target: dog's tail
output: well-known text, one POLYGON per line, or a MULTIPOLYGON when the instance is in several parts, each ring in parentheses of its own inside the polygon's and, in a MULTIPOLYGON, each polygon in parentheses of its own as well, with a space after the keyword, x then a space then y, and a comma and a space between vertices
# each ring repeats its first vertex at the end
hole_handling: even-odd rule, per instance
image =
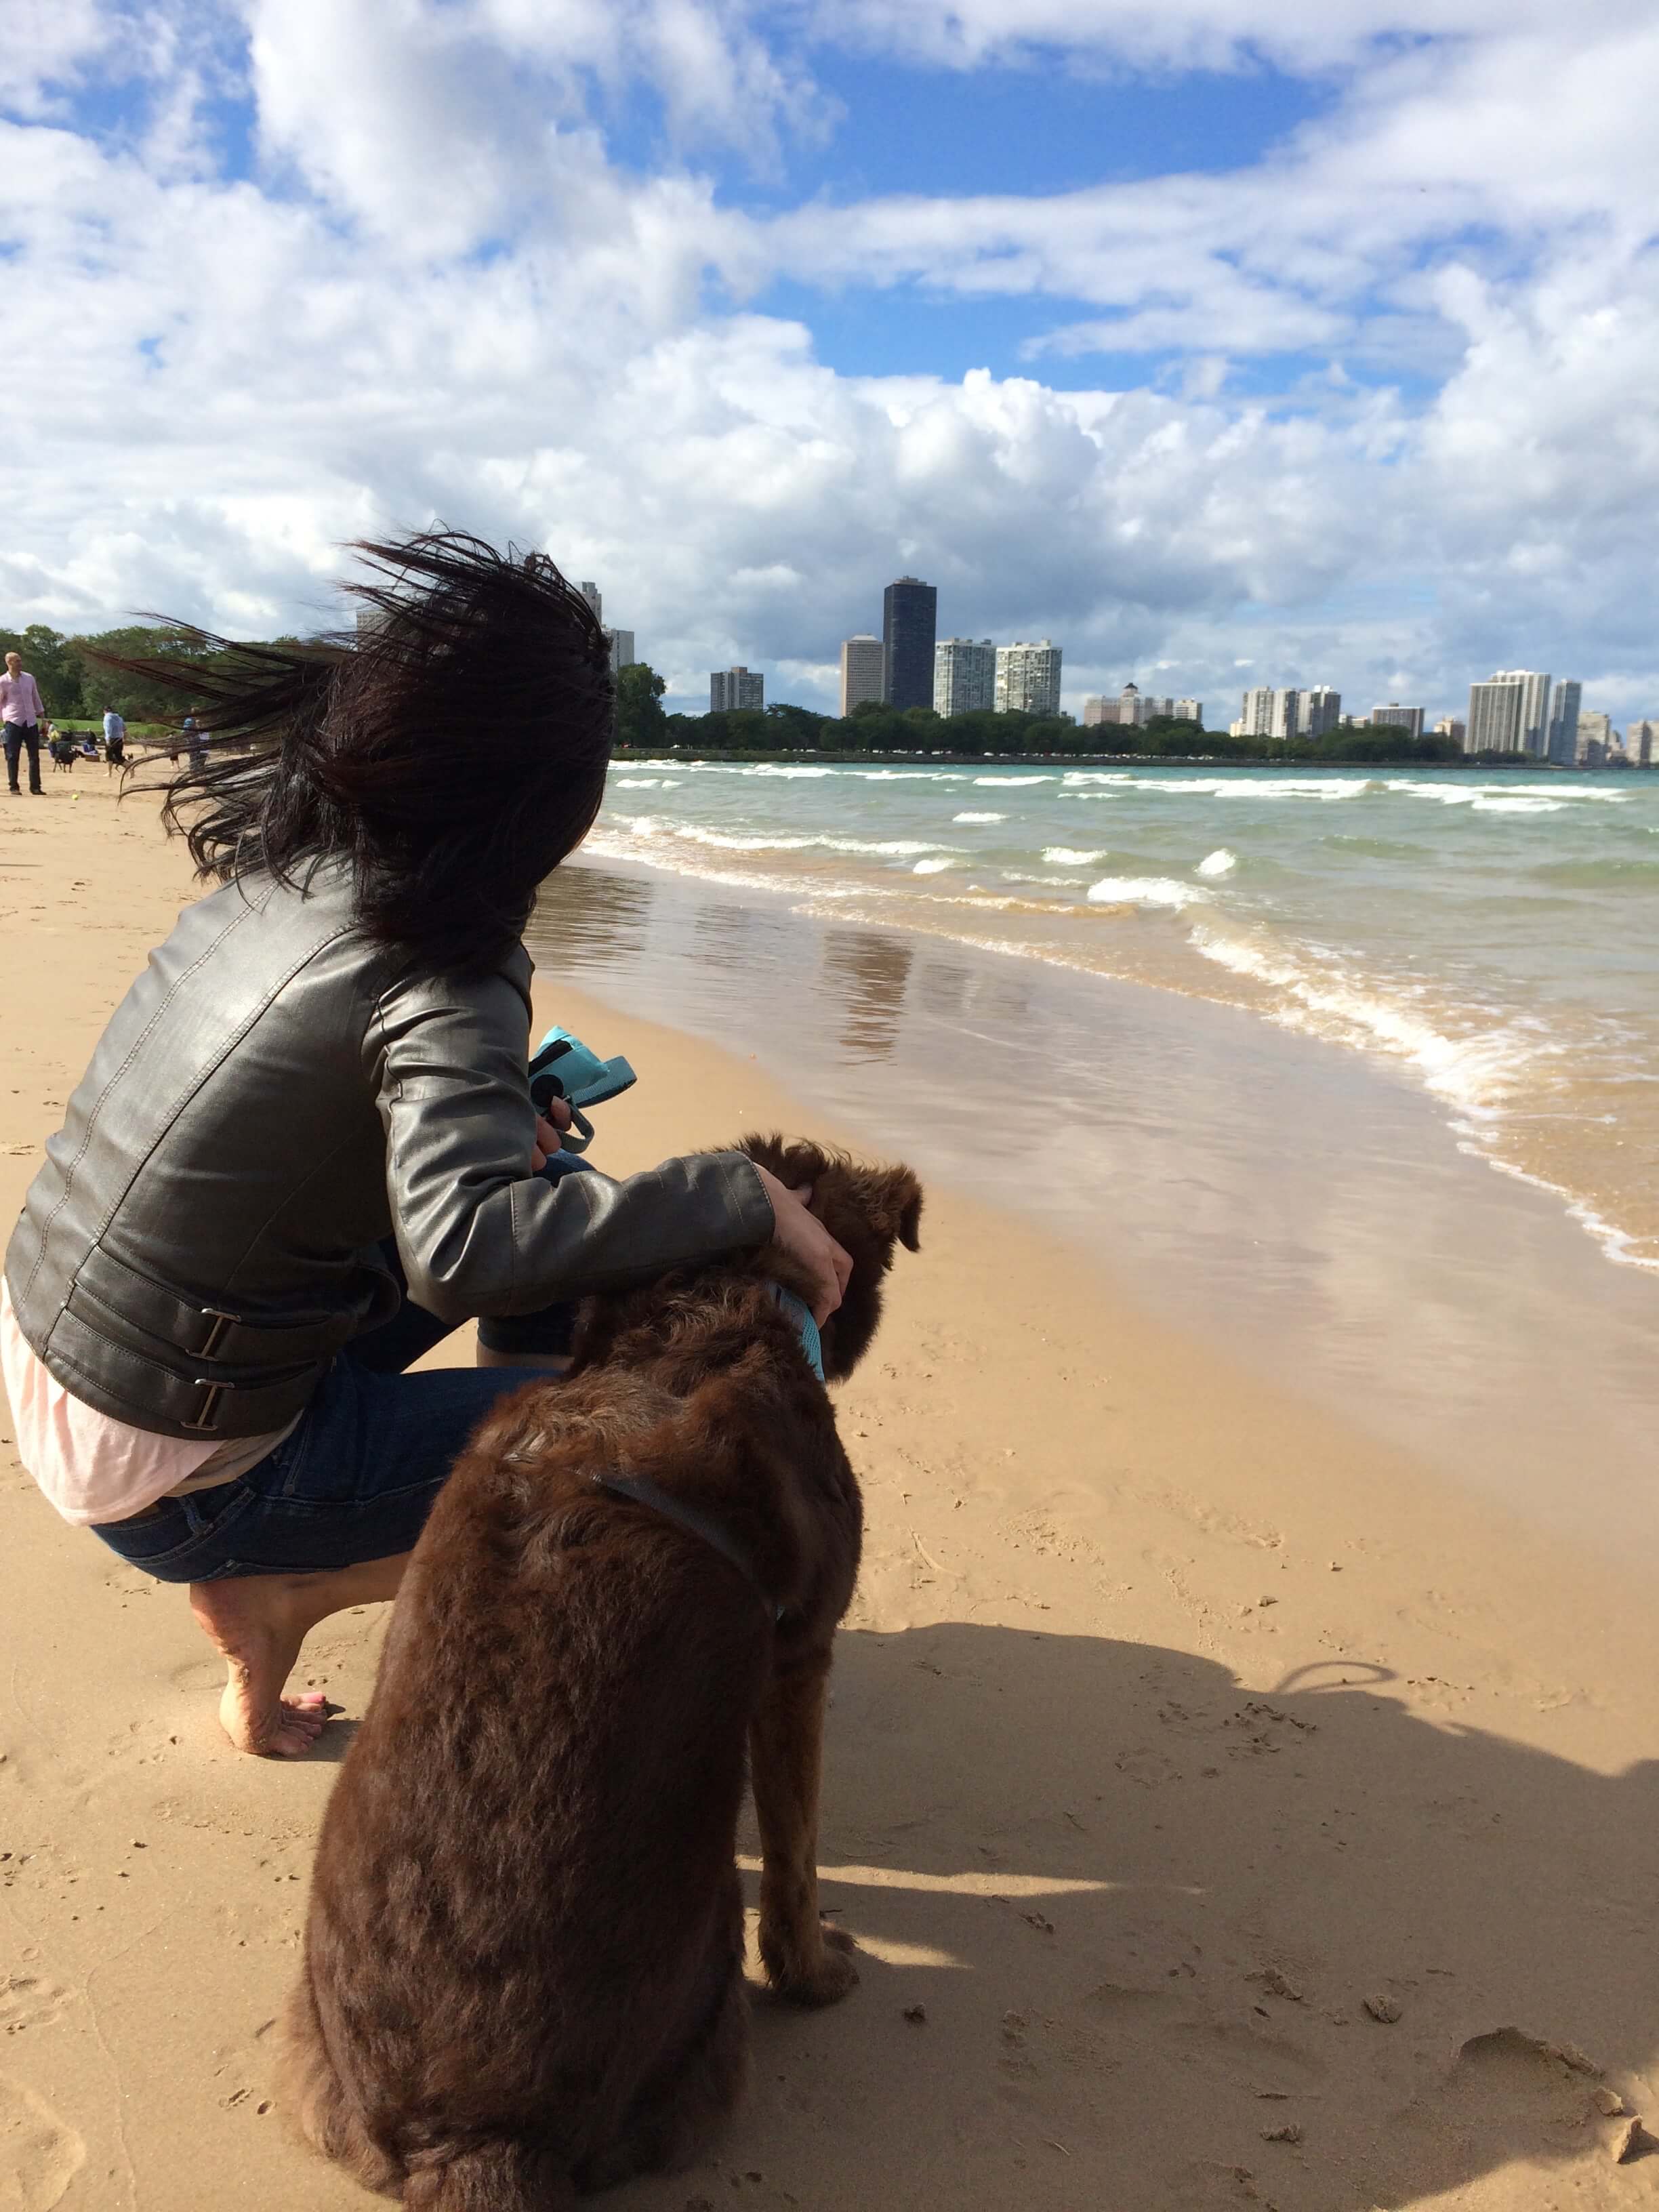
POLYGON ((411 2170, 404 2185, 403 2201, 407 2212, 562 2212, 579 2200, 567 2163, 551 2153, 513 2139, 499 2138, 467 2148, 438 2163, 411 2170))

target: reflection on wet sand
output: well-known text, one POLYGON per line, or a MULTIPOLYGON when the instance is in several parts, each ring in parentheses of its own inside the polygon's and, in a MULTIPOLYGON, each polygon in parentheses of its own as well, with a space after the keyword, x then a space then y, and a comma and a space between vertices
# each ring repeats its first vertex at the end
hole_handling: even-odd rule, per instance
POLYGON ((699 904, 691 921, 691 949, 696 957, 727 974, 753 959, 757 954, 756 937, 763 934, 764 914, 734 902, 713 899, 699 904))
POLYGON ((608 963, 636 955, 645 949, 656 888, 649 877, 629 877, 579 864, 562 867, 543 883, 525 941, 533 957, 554 969, 608 963))
POLYGON ((914 949, 902 939, 880 933, 831 929, 824 936, 822 976, 827 994, 842 1003, 842 1039, 853 1057, 869 1059, 886 1057, 893 1048, 902 1022, 906 988, 915 957, 914 949))

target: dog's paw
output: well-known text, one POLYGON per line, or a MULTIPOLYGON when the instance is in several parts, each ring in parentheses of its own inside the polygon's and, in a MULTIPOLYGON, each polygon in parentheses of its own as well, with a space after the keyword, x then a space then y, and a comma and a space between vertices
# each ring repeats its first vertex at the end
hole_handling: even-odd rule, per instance
POLYGON ((858 1969, 851 1954, 855 1948, 852 1937, 843 1930, 823 1923, 820 1929, 823 1946, 811 1966, 780 1963, 771 1975, 773 1989, 781 1999, 806 2007, 823 2007, 842 2001, 859 1981, 858 1969))

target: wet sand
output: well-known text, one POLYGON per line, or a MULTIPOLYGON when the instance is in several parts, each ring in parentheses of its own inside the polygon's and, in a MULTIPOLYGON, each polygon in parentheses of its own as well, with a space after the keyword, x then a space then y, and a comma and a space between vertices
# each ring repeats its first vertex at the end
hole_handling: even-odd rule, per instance
MULTIPOLYGON (((1256 2204, 1302 2212, 1417 2206, 1519 2212, 1650 2203, 1659 2161, 1614 2162, 1628 2120, 1597 2108, 1616 2098, 1659 2122, 1659 2000, 1650 1923, 1659 1869, 1659 1770, 1653 1766, 1659 1631, 1618 1568, 1252 1367, 1200 1326, 1178 1328, 1068 1241, 940 1177, 871 1360, 839 1396, 843 1431, 866 1489, 867 1566, 839 1652, 822 1850, 826 1899, 861 1945, 862 1984, 838 2010, 805 2016, 757 2002, 755 2091, 715 2157, 612 2200, 647 2207, 1105 2207, 1142 2212, 1256 2204)), ((182 1603, 52 1518, 0 1444, 6 1601, 0 1785, 0 2207, 324 2212, 370 2202, 288 2143, 269 2105, 270 2027, 293 1970, 312 1836, 370 1680, 382 1609, 325 1626, 301 1671, 344 1704, 330 1756, 293 1767, 237 1759, 214 1733, 212 1668, 182 1603)), ((0 1201, 13 1206, 104 1018, 184 895, 184 868, 135 805, 119 817, 87 787, 0 820, 0 899, 13 957, 0 977, 0 1201)), ((792 1098, 762 1063, 641 1018, 621 960, 599 1006, 541 976, 538 1011, 634 1059, 641 1085, 604 1110, 602 1159, 620 1170, 761 1122, 872 1139, 805 1063, 792 1098)), ((730 950, 727 985, 757 969, 730 950)))

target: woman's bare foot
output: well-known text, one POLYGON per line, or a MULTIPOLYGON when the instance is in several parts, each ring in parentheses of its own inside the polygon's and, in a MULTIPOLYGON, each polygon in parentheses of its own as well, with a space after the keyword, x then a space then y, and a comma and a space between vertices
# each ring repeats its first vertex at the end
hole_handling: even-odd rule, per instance
POLYGON ((289 1698, 282 1693, 308 1630, 331 1613, 395 1596, 409 1554, 403 1554, 314 1574, 229 1577, 189 1586, 192 1615, 227 1662, 228 1676, 219 1712, 226 1734, 237 1749, 259 1756, 298 1757, 311 1749, 329 1718, 328 1701, 318 1692, 289 1698))

